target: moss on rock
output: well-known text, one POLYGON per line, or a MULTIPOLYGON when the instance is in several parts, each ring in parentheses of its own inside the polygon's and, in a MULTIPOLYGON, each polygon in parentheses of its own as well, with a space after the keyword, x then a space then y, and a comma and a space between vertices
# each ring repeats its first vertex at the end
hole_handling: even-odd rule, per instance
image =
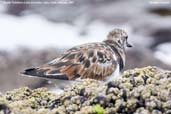
POLYGON ((171 112, 171 72, 162 70, 156 67, 152 67, 148 66, 150 67, 139 68, 128 70, 123 73, 121 78, 114 79, 113 81, 106 83, 102 83, 98 81, 90 79, 86 79, 81 82, 77 82, 70 87, 65 89, 63 93, 57 95, 48 91, 46 88, 41 88, 33 90, 26 87, 7 92, 4 94, 0 94, 0 114, 48 114, 46 113, 55 114, 116 114, 149 114, 163 114, 161 113, 170 114, 171 112))

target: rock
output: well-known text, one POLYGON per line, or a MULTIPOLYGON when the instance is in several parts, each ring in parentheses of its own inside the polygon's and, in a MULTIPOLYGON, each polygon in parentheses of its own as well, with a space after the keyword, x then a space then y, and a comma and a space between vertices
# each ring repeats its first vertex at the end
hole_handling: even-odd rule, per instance
POLYGON ((0 95, 0 112, 7 114, 14 113, 31 114, 29 113, 36 114, 44 114, 48 113, 55 114, 110 114, 114 113, 119 114, 119 113, 130 114, 134 113, 137 114, 141 113, 144 114, 160 114, 164 113, 169 114, 171 111, 171 100, 170 102, 171 94, 171 71, 166 71, 156 67, 150 67, 138 68, 133 69, 125 71, 122 75, 122 77, 118 78, 113 81, 106 83, 101 83, 98 81, 90 79, 85 79, 81 82, 75 82, 71 87, 65 88, 64 92, 60 94, 56 94, 49 91, 45 88, 40 88, 32 90, 27 87, 16 89, 13 90, 0 95))
MULTIPOLYGON (((130 69, 138 67, 142 67, 150 65, 151 66, 157 66, 163 69, 171 70, 171 65, 167 64, 166 65, 166 61, 167 61, 168 64, 170 62, 168 61, 167 60, 169 60, 169 56, 168 59, 166 60, 166 58, 161 58, 164 59, 162 62, 162 60, 157 58, 161 57, 157 54, 154 55, 153 53, 155 53, 149 49, 142 48, 140 49, 132 49, 127 51, 126 56, 126 65, 125 70, 128 69, 130 69), (165 62, 163 62, 164 60, 165 60, 165 62)), ((161 52, 168 54, 167 55, 168 57, 169 51, 167 53, 167 51, 162 52, 164 51, 161 52)), ((163 51, 165 49, 166 50, 166 46, 163 50, 162 48, 163 51)))
POLYGON ((149 10, 149 12, 160 15, 161 16, 170 16, 171 14, 171 9, 169 8, 165 8, 167 7, 163 8, 165 7, 161 8, 163 7, 159 8, 153 8, 149 10))
POLYGON ((151 35, 155 40, 155 44, 154 42, 153 45, 150 47, 153 48, 154 48, 158 45, 164 43, 171 42, 171 27, 167 27, 169 28, 160 28, 155 31, 151 32, 150 36, 151 35))
POLYGON ((52 59, 59 56, 60 53, 57 53, 60 51, 58 51, 54 48, 43 49, 39 50, 34 50, 23 47, 19 48, 21 49, 16 49, 16 50, 12 52, 4 51, 0 50, 0 64, 1 62, 0 69, 0 77, 1 75, 0 84, 0 88, 1 92, 5 92, 5 91, 20 87, 27 86, 34 88, 40 87, 46 83, 47 83, 46 80, 35 78, 29 78, 25 76, 21 76, 20 72, 21 72, 26 68, 34 66, 38 66, 47 62, 52 59), (6 83, 7 82, 9 83, 6 83))

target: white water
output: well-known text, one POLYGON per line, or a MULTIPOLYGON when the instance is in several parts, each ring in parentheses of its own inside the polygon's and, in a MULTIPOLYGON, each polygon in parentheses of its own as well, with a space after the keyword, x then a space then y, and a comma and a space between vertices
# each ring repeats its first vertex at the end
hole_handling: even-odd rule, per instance
MULTIPOLYGON (((78 33, 83 29, 82 22, 79 21, 84 21, 84 19, 76 20, 75 25, 71 25, 63 23, 54 23, 46 20, 40 16, 36 15, 29 15, 21 17, 16 17, 1 13, 2 8, 0 8, 0 50, 12 50, 19 47, 27 47, 35 49, 39 49, 49 47, 67 48, 85 43, 92 42, 98 42, 103 41, 106 37, 107 33, 113 29, 114 28, 119 27, 125 29, 128 33, 130 37, 129 36, 129 41, 134 43, 137 44, 141 44, 142 41, 144 41, 143 37, 131 34, 132 30, 129 24, 119 25, 111 25, 98 21, 96 21, 87 26, 86 25, 86 29, 87 35, 82 36, 78 33), (138 39, 140 40, 135 40, 138 39)), ((147 43, 144 44, 148 44, 148 41, 147 43)))
POLYGON ((171 43, 166 43, 159 45, 157 48, 157 50, 154 54, 156 58, 167 64, 170 64, 171 66, 171 43))
POLYGON ((19 46, 24 46, 33 48, 37 48, 54 47, 69 47, 80 44, 90 42, 96 42, 104 40, 108 31, 112 29, 114 27, 107 25, 106 25, 100 22, 96 22, 91 24, 88 28, 88 35, 82 36, 80 36, 78 32, 80 28, 76 26, 73 26, 65 24, 61 24, 59 23, 57 24, 47 21, 36 15, 32 15, 18 18, 17 17, 9 16, 11 15, 0 14, 0 45, 0 49, 10 50, 15 48, 19 46))

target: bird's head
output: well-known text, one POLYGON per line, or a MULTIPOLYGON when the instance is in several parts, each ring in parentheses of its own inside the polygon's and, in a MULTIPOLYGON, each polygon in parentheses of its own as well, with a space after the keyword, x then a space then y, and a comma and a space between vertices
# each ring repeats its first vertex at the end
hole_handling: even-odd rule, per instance
POLYGON ((117 29, 114 29, 110 32, 109 33, 107 36, 107 40, 113 41, 114 42, 120 46, 122 47, 127 46, 128 47, 132 47, 132 45, 128 43, 128 35, 124 30, 116 28, 117 29))

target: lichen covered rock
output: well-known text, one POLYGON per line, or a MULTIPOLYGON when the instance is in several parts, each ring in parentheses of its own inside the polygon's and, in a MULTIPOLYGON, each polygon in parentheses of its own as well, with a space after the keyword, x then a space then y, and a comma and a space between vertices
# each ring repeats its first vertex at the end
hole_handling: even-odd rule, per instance
POLYGON ((171 72, 162 70, 158 68, 154 67, 147 67, 143 68, 137 68, 132 70, 128 70, 123 73, 121 78, 114 79, 113 81, 107 83, 103 83, 92 79, 87 79, 81 82, 77 82, 70 87, 65 89, 63 93, 57 95, 48 91, 46 88, 41 88, 33 90, 26 87, 7 92, 4 94, 0 94, 0 113, 11 114, 48 114, 46 113, 55 114, 116 114, 163 114, 163 113, 167 114, 171 114, 171 72))

